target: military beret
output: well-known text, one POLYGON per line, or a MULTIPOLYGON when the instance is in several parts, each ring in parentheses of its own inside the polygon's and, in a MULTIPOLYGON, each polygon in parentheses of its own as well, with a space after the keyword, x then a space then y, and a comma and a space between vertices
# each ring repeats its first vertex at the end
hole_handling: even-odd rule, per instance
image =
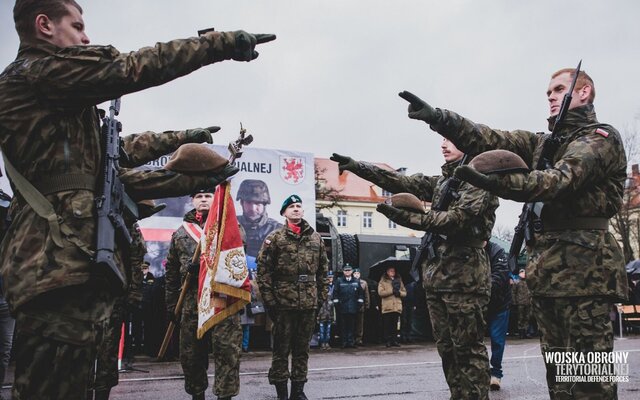
POLYGON ((302 202, 301 198, 297 195, 296 194, 292 194, 285 199, 281 207, 280 211, 280 215, 283 215, 285 210, 291 205, 297 203, 302 203, 302 202))
POLYGON ((492 150, 481 153, 468 164, 477 171, 484 174, 524 172, 529 171, 529 168, 520 156, 512 152, 505 150, 492 150))
POLYGON ((423 202, 418 198, 414 195, 410 193, 399 193, 394 195, 389 199, 392 206, 397 208, 404 209, 410 211, 416 211, 421 213, 425 213, 425 208, 423 202))
POLYGON ((163 203, 156 205, 153 200, 144 200, 137 203, 138 209, 139 219, 147 218, 163 210, 167 205, 163 203))
POLYGON ((354 268, 353 271, 355 274, 356 272, 360 273, 360 269, 358 268, 354 268))
POLYGON ((343 271, 353 271, 353 269, 351 265, 347 264, 343 266, 343 271))
POLYGON ((228 164, 228 160, 218 154, 206 145, 192 143, 188 143, 180 146, 173 154, 167 163, 164 168, 170 171, 187 174, 204 174, 212 172, 217 172, 223 168, 228 164))
POLYGON ((207 187, 205 188, 201 188, 194 191, 190 194, 191 197, 195 197, 195 195, 202 193, 209 193, 214 194, 216 190, 216 188, 214 187, 207 187))

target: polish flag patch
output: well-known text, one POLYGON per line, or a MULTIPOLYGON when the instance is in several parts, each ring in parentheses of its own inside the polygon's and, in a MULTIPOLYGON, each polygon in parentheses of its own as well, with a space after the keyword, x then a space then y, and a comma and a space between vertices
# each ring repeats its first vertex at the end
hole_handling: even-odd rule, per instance
POLYGON ((598 128, 594 131, 598 134, 606 138, 608 138, 609 134, 608 132, 600 128, 598 128))

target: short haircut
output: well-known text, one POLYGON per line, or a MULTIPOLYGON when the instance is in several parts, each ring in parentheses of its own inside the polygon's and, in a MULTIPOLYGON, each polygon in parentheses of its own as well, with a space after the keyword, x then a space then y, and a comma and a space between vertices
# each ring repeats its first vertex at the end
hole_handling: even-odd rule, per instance
MULTIPOLYGON (((591 87, 591 93, 588 99, 588 103, 593 103, 595 98, 596 93, 594 83, 590 76, 584 71, 580 71, 574 91, 575 90, 583 89, 582 88, 587 85, 591 87)), ((572 78, 574 77, 575 73, 575 68, 565 68, 557 71, 552 75, 552 79, 564 73, 569 73, 572 78)))
POLYGON ((37 15, 42 14, 47 15, 50 20, 54 21, 58 21, 63 17, 69 14, 67 6, 73 6, 77 8, 82 15, 82 7, 74 0, 16 0, 13 12, 15 27, 21 41, 32 39, 36 37, 34 25, 35 19, 37 15))

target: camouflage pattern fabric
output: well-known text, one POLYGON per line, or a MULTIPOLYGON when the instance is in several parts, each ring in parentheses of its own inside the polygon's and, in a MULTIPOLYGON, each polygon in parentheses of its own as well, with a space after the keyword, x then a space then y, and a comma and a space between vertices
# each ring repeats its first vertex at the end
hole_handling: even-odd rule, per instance
POLYGON ((118 353, 122 330, 122 326, 125 319, 126 306, 124 297, 117 299, 114 306, 104 333, 103 342, 99 345, 97 355, 97 361, 95 365, 95 380, 91 389, 98 391, 103 391, 118 385, 119 381, 118 362, 118 353))
POLYGON ((250 221, 242 215, 238 216, 238 221, 245 231, 246 235, 246 254, 250 256, 257 257, 264 240, 268 234, 282 227, 284 225, 269 217, 266 212, 256 221, 250 221))
POLYGON ((513 304, 518 305, 531 305, 531 295, 527 285, 527 281, 523 279, 519 279, 514 281, 513 288, 512 292, 513 304))
MULTIPOLYGON (((539 329, 542 334, 541 341, 542 354, 552 351, 569 352, 613 352, 613 336, 612 323, 609 316, 611 306, 610 299, 599 296, 594 297, 568 298, 555 298, 533 297, 533 309, 537 319, 539 329)), ((556 364, 546 364, 546 375, 550 398, 554 400, 574 399, 593 400, 612 400, 617 399, 617 384, 594 382, 560 383, 556 382, 556 364)))
MULTIPOLYGON (((231 58, 235 45, 234 33, 211 33, 201 37, 173 41, 122 54, 111 46, 74 46, 63 49, 42 41, 21 43, 16 60, 0 74, 0 146, 5 157, 9 157, 18 172, 35 185, 54 176, 77 174, 98 176, 101 163, 99 120, 95 105, 122 95, 165 83, 211 63, 231 58)), ((75 234, 63 238, 65 246, 58 249, 52 242, 47 224, 17 195, 10 210, 13 223, 8 232, 14 240, 4 241, 0 251, 0 269, 4 279, 4 292, 14 311, 40 294, 66 286, 85 284, 90 278, 92 249, 95 233, 93 192, 86 190, 75 190, 46 195, 58 214, 75 234)), ((123 169, 121 177, 134 200, 185 195, 197 187, 211 186, 211 178, 185 176, 162 170, 149 172, 123 169)), ((116 253, 117 265, 122 265, 122 247, 116 253)))
POLYGON ((532 306, 530 304, 524 305, 517 305, 517 315, 518 317, 517 322, 517 326, 520 331, 524 331, 526 333, 529 327, 529 324, 531 317, 532 306))
MULTIPOLYGON (((543 350, 548 346, 558 343, 562 346, 577 345, 580 351, 612 351, 612 343, 606 340, 606 345, 594 338, 610 338, 611 323, 599 314, 576 325, 569 325, 577 316, 563 313, 573 308, 568 304, 585 304, 595 296, 605 298, 609 301, 626 300, 628 289, 622 253, 613 235, 604 230, 566 230, 536 232, 532 241, 527 244, 528 261, 526 271, 527 285, 533 296, 534 315, 543 334, 541 341, 543 350)), ((598 123, 593 105, 589 104, 569 110, 559 130, 563 141, 555 155, 553 168, 525 173, 507 175, 498 181, 495 192, 502 197, 520 201, 543 201, 542 222, 575 217, 591 217, 610 218, 621 208, 626 178, 626 156, 620 135, 612 126, 598 123)), ((438 110, 439 120, 430 127, 448 138, 460 149, 471 154, 477 154, 487 150, 499 148, 511 151, 521 156, 529 166, 535 165, 541 153, 543 141, 547 136, 525 131, 500 131, 473 122, 448 110, 438 110)), ((609 384, 594 383, 589 386, 595 393, 608 392, 609 384)), ((580 314, 587 315, 584 309, 580 314)))
POLYGON ((70 286, 45 293, 22 307, 16 318, 17 336, 15 349, 16 363, 12 398, 19 400, 49 400, 59 399, 82 400, 86 398, 91 370, 96 358, 98 344, 102 342, 108 318, 111 314, 114 302, 111 294, 104 289, 106 281, 91 281, 84 285, 70 286))
POLYGON ((275 384, 279 382, 285 382, 289 379, 294 382, 307 382, 309 350, 309 343, 316 325, 315 311, 311 310, 284 310, 278 312, 272 330, 274 341, 273 341, 272 364, 269 370, 268 378, 270 384, 275 384), (291 354, 291 372, 289 372, 289 357, 291 354))
MULTIPOLYGON (((610 218, 621 208, 626 176, 626 156, 619 133, 611 126, 598 123, 594 108, 591 104, 571 109, 558 132, 565 139, 556 153, 552 169, 532 171, 528 173, 505 175, 496 191, 499 196, 518 201, 543 201, 545 205, 542 214, 543 221, 576 217, 599 217, 610 218)), ((623 258, 618 244, 609 232, 601 230, 560 230, 535 233, 533 241, 528 246, 527 284, 533 296, 557 297, 572 296, 610 296, 614 299, 627 299, 627 286, 623 258)), ((512 131, 500 131, 473 122, 447 110, 440 110, 440 120, 430 127, 452 141, 460 149, 471 154, 499 148, 511 151, 519 155, 530 166, 535 165, 540 155, 543 141, 549 136, 520 130, 512 131)))
POLYGON ((328 280, 327 275, 328 261, 322 239, 305 220, 300 223, 300 235, 293 232, 289 226, 284 226, 268 235, 257 258, 257 280, 264 303, 271 315, 274 315, 272 364, 269 374, 269 382, 273 384, 285 381, 290 377, 292 381, 306 382, 309 344, 316 322, 316 310, 328 299, 328 280), (301 274, 313 277, 315 281, 298 281, 301 274), (290 374, 288 367, 289 354, 292 358, 290 374))
MULTIPOLYGON (((185 377, 185 391, 190 394, 196 394, 203 393, 208 386, 207 376, 209 339, 213 346, 213 354, 215 369, 215 381, 213 390, 215 395, 222 397, 238 395, 240 386, 239 374, 242 330, 238 313, 217 324, 202 340, 197 340, 197 298, 198 286, 197 275, 192 275, 192 280, 184 300, 180 324, 180 360, 185 377)), ((166 300, 168 312, 173 313, 179 296, 182 283, 186 277, 188 265, 191 261, 197 244, 188 234, 184 228, 180 227, 173 235, 167 259, 165 280, 166 300)), ((184 215, 184 221, 198 224, 195 209, 184 215)))
POLYGON ((328 284, 327 272, 328 260, 322 238, 306 221, 301 221, 301 234, 296 234, 287 226, 280 228, 267 236, 257 259, 257 280, 264 303, 268 307, 274 307, 280 310, 290 309, 303 310, 314 310, 322 304, 327 298, 328 284), (313 277, 314 281, 296 281, 300 275, 307 275, 313 277))
MULTIPOLYGON (((417 230, 428 231, 447 236, 447 241, 441 241, 437 249, 438 257, 431 261, 425 260, 422 266, 423 283, 426 290, 432 292, 458 292, 484 294, 488 296, 490 289, 490 269, 488 259, 482 248, 474 248, 464 244, 470 240, 482 241, 489 240, 495 219, 495 211, 498 206, 497 197, 463 182, 459 190, 460 197, 452 202, 447 211, 437 211, 431 210, 425 213, 396 209, 393 213, 386 216, 399 224, 417 230)), ((394 171, 389 171, 365 162, 358 162, 354 173, 392 193, 408 192, 425 201, 436 203, 440 197, 442 184, 452 173, 458 162, 445 164, 442 168, 443 176, 430 176, 419 174, 406 176, 394 171)))
POLYGON ((461 400, 463 399, 488 400, 489 380, 489 362, 486 348, 483 342, 485 323, 483 315, 483 309, 488 304, 489 296, 461 293, 427 293, 427 303, 437 348, 442 361, 442 365, 446 380, 451 393, 451 399, 461 400))

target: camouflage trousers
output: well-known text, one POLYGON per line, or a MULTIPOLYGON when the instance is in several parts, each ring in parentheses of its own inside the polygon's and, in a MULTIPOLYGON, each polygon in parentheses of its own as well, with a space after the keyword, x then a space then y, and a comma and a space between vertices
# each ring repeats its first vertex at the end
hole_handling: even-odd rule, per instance
POLYGON ((46 293, 26 304, 17 311, 16 320, 17 331, 15 376, 12 396, 13 400, 34 400, 57 399, 73 400, 86 398, 92 369, 99 344, 102 340, 114 303, 113 296, 99 285, 86 284, 64 288, 46 293))
POLYGON ((531 309, 532 309, 531 305, 527 304, 528 305, 517 305, 517 314, 518 318, 517 321, 517 325, 519 330, 526 330, 529 328, 529 324, 531 316, 531 309))
MULTIPOLYGON (((240 378, 239 373, 242 336, 239 314, 234 314, 216 325, 201 339, 197 339, 197 308, 188 306, 184 305, 180 329, 180 360, 185 378, 185 389, 187 393, 192 394, 204 393, 208 386, 207 372, 209 361, 208 355, 209 343, 212 345, 215 374, 215 380, 213 390, 214 394, 219 397, 237 396, 240 389, 240 378)), ((184 299, 186 304, 188 299, 184 299)))
MULTIPOLYGON (((612 325, 609 315, 611 304, 610 300, 602 297, 579 297, 557 298, 534 297, 532 301, 533 313, 537 321, 541 335, 541 350, 544 358, 548 352, 578 352, 585 353, 585 358, 587 352, 613 352, 613 338, 612 325)), ((572 383, 556 382, 556 364, 545 362, 547 383, 551 399, 565 399, 604 400, 617 399, 617 383, 584 382, 572 383)))
POLYGON ((119 380, 118 361, 118 353, 122 332, 122 325, 125 318, 125 297, 121 297, 117 299, 107 325, 101 345, 98 347, 97 360, 95 367, 95 380, 91 388, 97 391, 110 389, 118 384, 119 380))
POLYGON ((427 293, 427 303, 437 348, 442 361, 442 366, 451 395, 451 399, 463 399, 488 400, 489 380, 489 362, 487 350, 483 342, 485 326, 483 309, 488 304, 489 296, 461 293, 427 293))
POLYGON ((290 377, 291 381, 300 382, 307 382, 309 350, 309 343, 315 327, 316 321, 316 314, 315 310, 279 310, 272 329, 273 341, 272 364, 268 375, 269 383, 274 384, 287 381, 290 377), (289 355, 291 355, 291 374, 289 371, 289 355))

